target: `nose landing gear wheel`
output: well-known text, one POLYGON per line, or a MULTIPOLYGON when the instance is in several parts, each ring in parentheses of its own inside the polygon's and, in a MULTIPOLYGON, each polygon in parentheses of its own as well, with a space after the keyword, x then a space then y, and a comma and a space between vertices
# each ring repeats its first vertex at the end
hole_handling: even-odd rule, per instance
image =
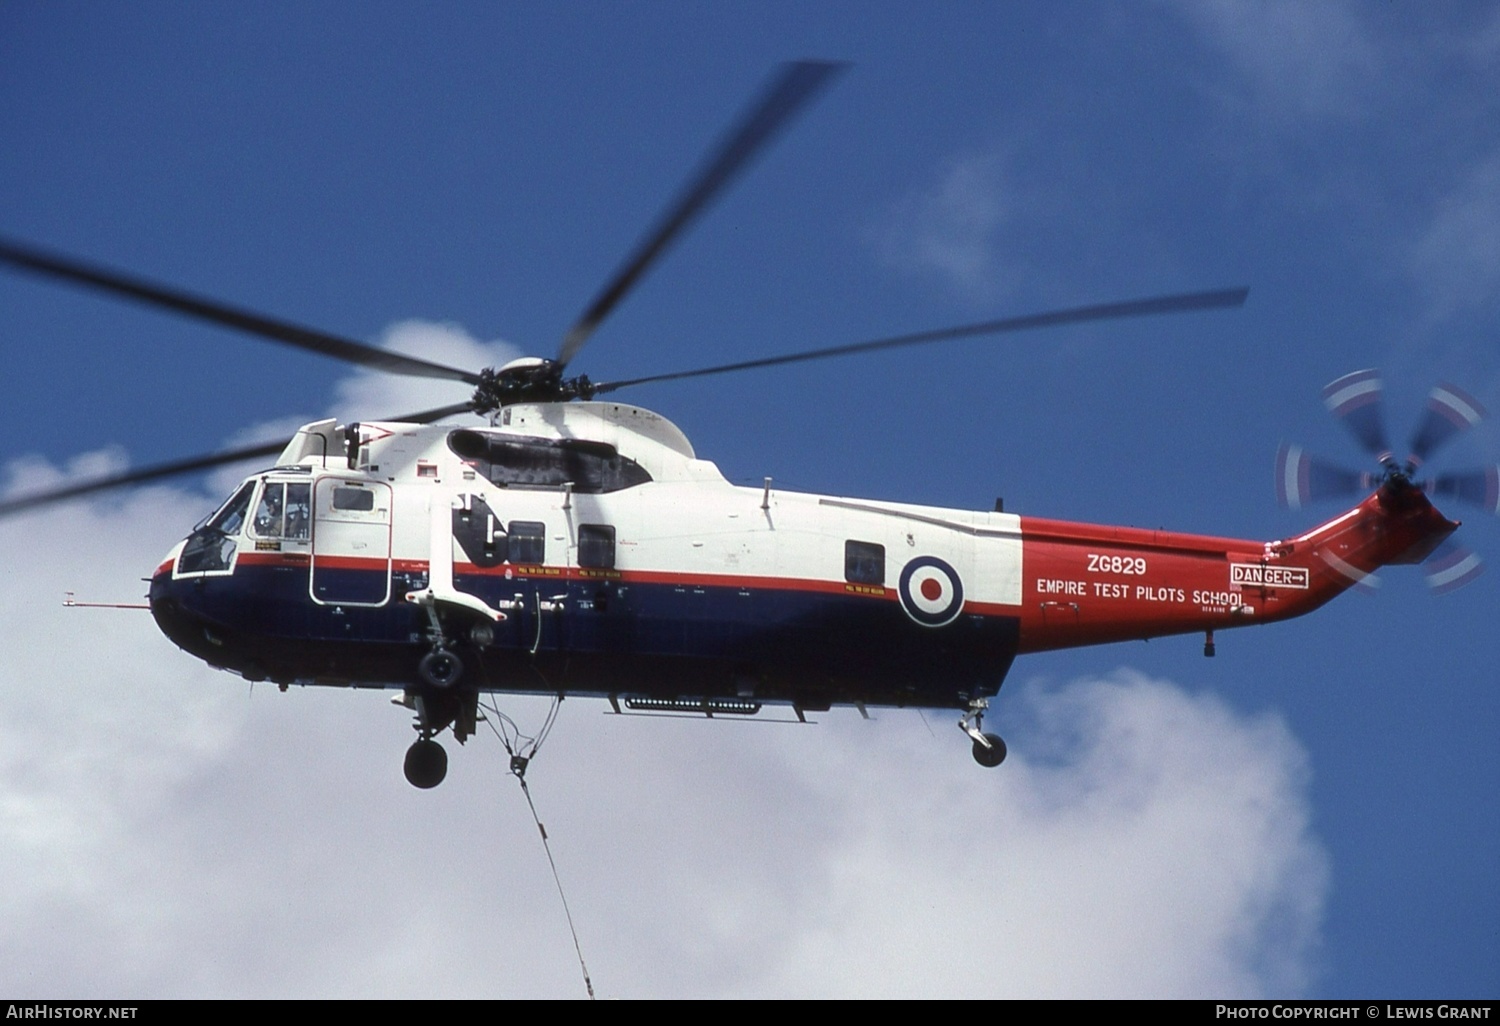
POLYGON ((979 740, 975 740, 973 744, 973 758, 982 766, 993 768, 998 766, 1005 760, 1007 753, 1006 745, 999 735, 992 733, 984 733, 982 738, 990 743, 988 747, 979 740))
POLYGON ((413 743, 407 751, 404 762, 404 773, 410 784, 418 788, 427 789, 434 787, 441 783, 446 775, 448 758, 443 747, 432 739, 422 739, 413 743))

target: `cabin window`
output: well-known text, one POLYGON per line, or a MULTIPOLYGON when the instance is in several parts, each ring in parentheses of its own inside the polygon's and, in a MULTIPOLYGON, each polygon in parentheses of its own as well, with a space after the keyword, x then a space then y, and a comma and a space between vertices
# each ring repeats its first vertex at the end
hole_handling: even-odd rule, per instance
POLYGON ((847 540, 845 546, 845 577, 847 582, 876 585, 883 585, 885 581, 885 550, 883 545, 851 540, 847 540))
POLYGON ((509 555, 511 563, 520 564, 541 564, 545 562, 545 524, 538 522, 512 521, 509 526, 509 555))
POLYGON ((503 487, 532 488, 560 488, 569 483, 578 494, 599 494, 617 491, 651 481, 651 475, 635 461, 620 454, 614 445, 585 439, 552 439, 488 433, 465 428, 452 431, 447 438, 450 449, 493 483, 503 487))
POLYGON ((579 528, 578 555, 578 566, 584 568, 613 568, 615 561, 615 529, 611 526, 582 524, 579 528))
POLYGON ((309 538, 311 517, 311 485, 307 483, 268 482, 264 486, 252 522, 252 533, 263 538, 305 541, 309 538))
POLYGON ((333 491, 332 502, 332 509, 339 510, 369 512, 374 510, 374 493, 371 489, 354 486, 336 486, 333 491))

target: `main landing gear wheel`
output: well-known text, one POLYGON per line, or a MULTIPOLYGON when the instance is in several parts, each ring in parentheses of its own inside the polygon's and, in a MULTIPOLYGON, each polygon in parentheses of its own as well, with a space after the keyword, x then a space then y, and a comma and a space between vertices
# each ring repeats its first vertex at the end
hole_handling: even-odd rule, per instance
POLYGON ((976 739, 973 744, 973 758, 982 766, 993 768, 998 766, 1006 759, 1007 751, 1005 743, 999 735, 992 733, 983 733, 983 741, 976 739))
POLYGON ((1005 744, 998 734, 982 732, 982 722, 984 714, 988 707, 988 699, 978 698, 970 701, 968 709, 957 725, 973 740, 973 758, 982 766, 992 768, 999 766, 1006 759, 1007 749, 1005 744))
POLYGON ((446 688, 454 684, 463 673, 463 664, 456 654, 444 648, 437 648, 423 656, 418 668, 420 674, 425 681, 435 687, 446 688))
POLYGON ((420 739, 412 744, 406 754, 404 762, 404 773, 410 784, 418 788, 427 789, 433 788, 442 782, 446 775, 448 761, 445 749, 436 741, 429 739, 420 739))

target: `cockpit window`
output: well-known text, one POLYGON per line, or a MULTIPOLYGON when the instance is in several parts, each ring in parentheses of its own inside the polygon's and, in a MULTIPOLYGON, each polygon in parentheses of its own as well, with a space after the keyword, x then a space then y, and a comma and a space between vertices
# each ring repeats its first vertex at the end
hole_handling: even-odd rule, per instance
POLYGON ((311 519, 310 484, 303 482, 267 482, 264 487, 252 523, 252 533, 263 538, 282 538, 295 541, 306 541, 309 536, 311 519))
POLYGON ((492 483, 505 487, 558 488, 571 483, 575 492, 582 494, 597 494, 617 491, 651 481, 651 475, 637 462, 620 454, 614 445, 583 439, 553 439, 486 433, 469 429, 458 429, 449 434, 448 443, 453 452, 474 466, 492 483))
POLYGON ((190 536, 179 557, 177 569, 178 574, 220 572, 230 568, 237 545, 237 539, 244 525, 256 484, 252 481, 245 483, 220 509, 190 536))

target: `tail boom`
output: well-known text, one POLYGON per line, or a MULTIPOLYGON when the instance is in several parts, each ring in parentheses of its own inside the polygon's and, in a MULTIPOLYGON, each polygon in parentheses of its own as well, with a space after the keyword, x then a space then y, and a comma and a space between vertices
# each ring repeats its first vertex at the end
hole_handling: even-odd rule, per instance
POLYGON ((1022 653, 1188 633, 1207 632, 1291 618, 1312 611, 1353 586, 1365 583, 1376 569, 1387 564, 1421 562, 1460 525, 1439 513, 1419 488, 1402 478, 1391 479, 1354 508, 1300 536, 1264 542, 1023 518, 1023 597, 1019 649, 1022 653))

